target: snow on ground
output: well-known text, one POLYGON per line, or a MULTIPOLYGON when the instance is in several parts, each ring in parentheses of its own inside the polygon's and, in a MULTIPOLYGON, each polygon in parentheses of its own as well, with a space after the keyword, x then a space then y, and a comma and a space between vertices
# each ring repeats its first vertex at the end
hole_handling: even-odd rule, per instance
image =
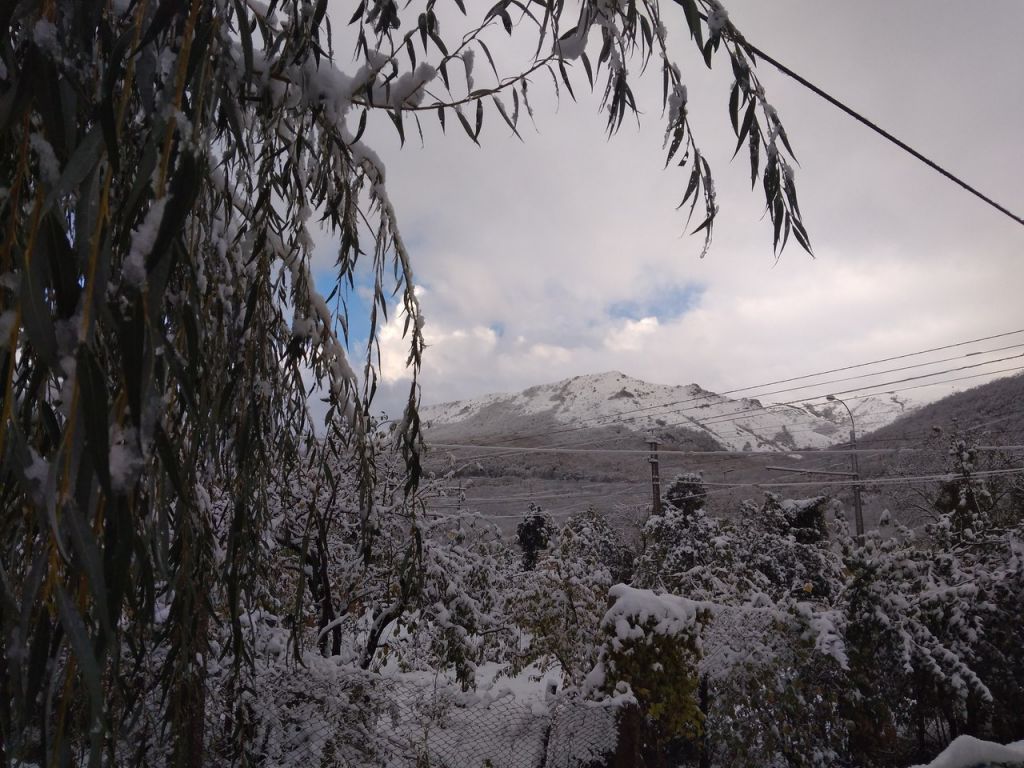
POLYGON ((969 736, 960 736, 952 742, 931 762, 925 766, 918 766, 914 768, 978 768, 982 766, 1024 766, 1024 741, 1003 745, 985 741, 969 736))
MULTIPOLYGON (((394 687, 400 715, 382 723, 382 736, 393 745, 405 745, 404 754, 414 751, 436 765, 490 765, 496 768, 559 768, 599 761, 615 749, 617 734, 617 709, 558 692, 561 671, 557 668, 542 669, 533 664, 515 677, 505 677, 503 664, 483 663, 477 670, 477 690, 464 693, 442 676, 431 672, 388 673, 388 680, 394 687)), ((394 766, 405 766, 399 758, 394 766)))

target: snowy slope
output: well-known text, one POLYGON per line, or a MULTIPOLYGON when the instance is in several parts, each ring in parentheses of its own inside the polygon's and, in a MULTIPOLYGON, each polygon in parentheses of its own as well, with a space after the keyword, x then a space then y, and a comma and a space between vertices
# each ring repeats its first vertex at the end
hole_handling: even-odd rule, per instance
MULTIPOLYGON (((918 410, 920 406, 907 400, 896 394, 890 394, 858 398, 847 398, 846 401, 856 420, 858 434, 864 434, 886 426, 902 416, 918 410)), ((845 436, 849 429, 849 415, 843 406, 835 402, 817 403, 802 403, 801 407, 810 413, 834 424, 840 428, 845 436)))
MULTIPOLYGON (((704 434, 728 450, 769 450, 790 451, 797 448, 823 448, 847 439, 848 417, 843 407, 831 403, 815 412, 792 406, 774 406, 747 399, 734 400, 705 390, 695 384, 680 386, 652 384, 615 371, 571 378, 559 382, 531 387, 516 394, 492 394, 479 398, 425 407, 420 414, 429 427, 443 427, 447 438, 455 429, 467 435, 485 433, 492 435, 522 431, 522 423, 531 416, 548 415, 560 426, 585 428, 617 425, 644 434, 671 428, 683 428, 704 434)), ((859 428, 875 428, 900 416, 900 405, 881 398, 852 402, 859 428)))

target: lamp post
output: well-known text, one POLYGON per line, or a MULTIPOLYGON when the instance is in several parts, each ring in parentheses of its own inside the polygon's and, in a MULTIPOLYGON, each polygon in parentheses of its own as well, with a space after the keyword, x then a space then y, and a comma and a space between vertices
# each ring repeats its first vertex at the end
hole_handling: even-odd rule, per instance
POLYGON ((851 424, 850 437, 852 450, 854 483, 853 487, 856 531, 858 542, 862 544, 864 537, 864 524, 860 490, 859 464, 857 450, 854 415, 848 405, 842 399, 830 394, 825 397, 827 401, 841 403, 848 412, 851 424))

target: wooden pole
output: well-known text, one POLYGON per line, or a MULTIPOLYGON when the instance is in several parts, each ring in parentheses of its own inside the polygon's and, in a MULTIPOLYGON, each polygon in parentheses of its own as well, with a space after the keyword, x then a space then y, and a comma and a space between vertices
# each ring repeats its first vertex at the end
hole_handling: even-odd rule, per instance
POLYGON ((662 513, 659 470, 658 445, 661 443, 656 438, 652 437, 647 441, 651 451, 649 460, 651 467, 652 489, 652 514, 659 515, 662 513))

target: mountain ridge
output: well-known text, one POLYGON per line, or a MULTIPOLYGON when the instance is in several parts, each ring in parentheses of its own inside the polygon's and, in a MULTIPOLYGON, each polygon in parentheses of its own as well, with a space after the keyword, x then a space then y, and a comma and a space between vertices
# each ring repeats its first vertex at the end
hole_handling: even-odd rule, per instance
MULTIPOLYGON (((623 427, 638 434, 656 434, 667 429, 680 429, 704 435, 726 450, 772 450, 781 452, 825 448, 845 440, 849 418, 844 408, 837 404, 794 406, 764 405, 758 398, 729 398, 706 389, 697 384, 677 385, 653 384, 618 371, 580 375, 545 384, 534 385, 515 393, 493 393, 470 399, 445 402, 421 408, 421 417, 429 433, 444 434, 445 438, 514 435, 522 432, 525 423, 543 416, 552 418, 555 432, 605 426, 623 427)), ((865 426, 875 427, 892 422, 908 408, 906 402, 875 397, 851 400, 855 418, 865 426)))

